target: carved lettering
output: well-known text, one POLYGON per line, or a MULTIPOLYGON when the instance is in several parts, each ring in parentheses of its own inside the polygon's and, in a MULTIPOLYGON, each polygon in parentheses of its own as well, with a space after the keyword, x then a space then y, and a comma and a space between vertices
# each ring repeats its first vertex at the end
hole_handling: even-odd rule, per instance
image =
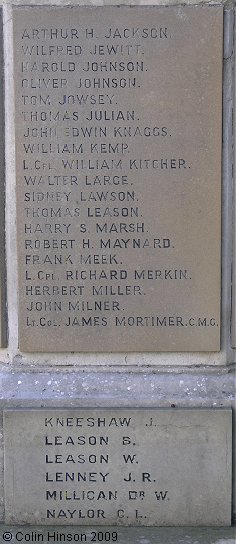
MULTIPOLYGON (((212 14, 219 8, 188 10, 188 16, 180 18, 175 8, 165 11, 155 7, 108 7, 88 9, 78 5, 74 8, 16 9, 14 30, 16 71, 15 84, 18 241, 20 296, 20 350, 31 351, 68 352, 147 352, 218 351, 220 335, 220 136, 221 20, 218 11, 212 25, 212 14)), ((63 510, 64 514, 55 513, 55 519, 70 515, 63 510)), ((127 515, 118 509, 121 517, 127 515)))

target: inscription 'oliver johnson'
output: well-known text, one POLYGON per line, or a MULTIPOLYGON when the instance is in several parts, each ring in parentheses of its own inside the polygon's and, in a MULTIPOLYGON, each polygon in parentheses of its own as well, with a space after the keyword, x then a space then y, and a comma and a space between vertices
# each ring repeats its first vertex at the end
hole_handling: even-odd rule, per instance
POLYGON ((126 7, 14 8, 17 195, 20 302, 20 348, 28 351, 78 351, 216 351, 220 349, 220 200, 222 8, 215 6, 195 8, 126 7))

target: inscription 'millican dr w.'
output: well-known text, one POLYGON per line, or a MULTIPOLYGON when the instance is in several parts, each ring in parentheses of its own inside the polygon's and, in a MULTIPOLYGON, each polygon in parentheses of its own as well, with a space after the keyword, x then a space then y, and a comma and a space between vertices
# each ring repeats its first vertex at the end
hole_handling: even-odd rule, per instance
POLYGON ((196 8, 124 7, 14 8, 17 194, 19 271, 20 289, 20 348, 28 351, 64 351, 216 351, 220 348, 220 203, 222 8, 213 6, 196 8))

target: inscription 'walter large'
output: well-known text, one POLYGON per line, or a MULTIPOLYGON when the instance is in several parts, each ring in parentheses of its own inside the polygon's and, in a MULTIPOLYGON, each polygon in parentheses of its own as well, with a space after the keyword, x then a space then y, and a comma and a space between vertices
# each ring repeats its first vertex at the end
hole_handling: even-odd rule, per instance
POLYGON ((202 351, 219 349, 220 325, 220 192, 222 7, 186 8, 127 7, 71 8, 43 8, 15 8, 14 14, 16 117, 17 195, 20 296, 20 348, 26 350, 68 351, 202 351))

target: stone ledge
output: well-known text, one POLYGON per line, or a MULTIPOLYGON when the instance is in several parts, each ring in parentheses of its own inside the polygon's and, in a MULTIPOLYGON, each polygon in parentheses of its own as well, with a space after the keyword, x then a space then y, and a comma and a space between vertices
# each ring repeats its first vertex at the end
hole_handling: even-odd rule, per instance
POLYGON ((233 372, 229 373, 202 373, 199 368, 197 373, 184 371, 180 374, 171 372, 168 374, 164 372, 153 373, 145 371, 132 373, 126 372, 106 370, 102 373, 94 372, 94 369, 82 371, 56 369, 45 372, 8 371, 0 373, 0 407, 27 405, 32 406, 73 405, 120 406, 131 406, 135 404, 142 406, 152 406, 169 407, 174 404, 178 407, 190 406, 199 407, 208 407, 234 406, 235 390, 235 376, 233 372))

